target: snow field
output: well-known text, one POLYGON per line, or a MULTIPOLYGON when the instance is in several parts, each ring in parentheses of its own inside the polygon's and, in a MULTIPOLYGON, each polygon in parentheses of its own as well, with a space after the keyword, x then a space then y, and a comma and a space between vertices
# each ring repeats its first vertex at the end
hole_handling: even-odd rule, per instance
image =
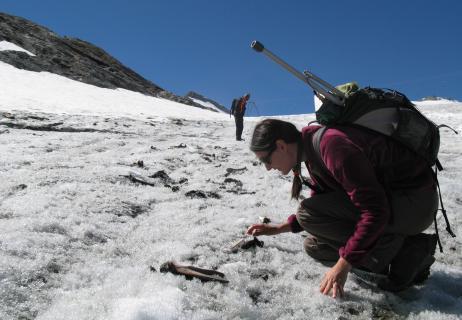
MULTIPOLYGON (((397 295, 383 292, 351 275, 346 285, 347 296, 337 301, 318 293, 319 281, 328 268, 309 258, 302 250, 303 237, 299 234, 287 234, 274 237, 261 237, 265 247, 232 254, 226 251, 259 216, 268 216, 275 222, 283 221, 297 209, 297 202, 289 201, 291 178, 264 169, 248 149, 249 137, 257 118, 246 118, 243 142, 234 141, 234 121, 227 116, 125 91, 100 89, 46 73, 31 73, 0 63, 0 175, 0 319, 114 319, 118 320, 181 319, 460 319, 462 314, 462 273, 460 197, 462 138, 446 129, 442 131, 441 161, 446 169, 439 176, 448 215, 457 238, 449 238, 441 214, 438 219, 445 254, 437 253, 437 261, 425 286, 415 287, 397 295), (170 259, 183 264, 218 269, 226 274, 230 284, 205 283, 159 272, 159 266, 170 259), (169 178, 153 177, 154 187, 129 180, 129 172, 151 176, 163 171, 169 178)), ((433 104, 421 104, 422 111, 438 123, 445 123, 462 132, 462 104, 441 100, 433 104)), ((314 115, 280 116, 295 123, 301 129, 314 115)))

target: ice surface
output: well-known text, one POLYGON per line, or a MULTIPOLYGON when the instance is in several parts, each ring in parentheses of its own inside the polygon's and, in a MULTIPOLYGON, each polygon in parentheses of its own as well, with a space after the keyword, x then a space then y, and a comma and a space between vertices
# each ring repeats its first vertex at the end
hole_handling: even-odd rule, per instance
MULTIPOLYGON (((441 160, 446 170, 439 175, 447 211, 457 238, 450 238, 444 230, 444 221, 438 216, 445 253, 436 255, 437 260, 426 285, 412 288, 397 295, 383 292, 360 281, 352 274, 346 285, 346 298, 337 300, 323 296, 318 291, 320 280, 327 268, 309 258, 302 250, 303 237, 299 234, 286 234, 275 237, 262 237, 265 247, 231 254, 225 251, 260 216, 268 216, 275 222, 283 221, 297 209, 297 203, 289 200, 291 179, 265 170, 248 149, 248 139, 257 118, 246 118, 243 143, 234 140, 234 121, 228 116, 122 90, 101 89, 50 74, 28 72, 0 63, 0 261, 0 319, 114 319, 119 320, 178 319, 458 319, 462 317, 461 189, 461 168, 462 138, 446 129, 442 130, 441 160), (159 272, 159 265, 169 260, 225 272, 230 284, 205 283, 159 272), (171 179, 151 178, 155 185, 144 185, 129 179, 129 171, 152 177, 161 170, 171 179), (189 196, 201 191, 206 198, 189 196), (229 183, 228 177, 240 182, 229 183)), ((434 104, 422 103, 421 109, 438 123, 446 123, 458 131, 462 131, 462 104, 447 101, 434 104)), ((280 116, 302 128, 314 115, 280 116)))

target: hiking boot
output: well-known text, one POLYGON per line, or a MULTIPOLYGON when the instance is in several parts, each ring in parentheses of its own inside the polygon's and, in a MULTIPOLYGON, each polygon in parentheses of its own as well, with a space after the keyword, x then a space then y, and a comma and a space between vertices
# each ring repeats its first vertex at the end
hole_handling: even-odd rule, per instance
POLYGON ((435 260, 434 255, 436 247, 437 241, 436 235, 421 234, 407 237, 401 249, 391 263, 388 278, 378 283, 379 287, 384 290, 394 292, 402 291, 417 282, 420 283, 424 281, 428 278, 431 266, 435 260))
POLYGON ((352 273, 358 278, 363 281, 377 284, 380 281, 382 281, 387 278, 388 274, 388 265, 387 268, 386 268, 379 272, 375 272, 363 267, 354 267, 351 269, 351 273, 352 273))
POLYGON ((304 244, 304 248, 308 255, 317 260, 322 261, 336 262, 339 258, 338 250, 334 248, 326 243, 321 242, 315 237, 310 236, 305 239, 304 244))
POLYGON ((418 285, 424 283, 428 278, 430 274, 430 268, 432 264, 433 264, 435 260, 434 255, 436 250, 437 240, 437 236, 433 234, 428 236, 433 237, 430 244, 430 251, 431 255, 433 258, 433 262, 430 263, 427 267, 423 267, 421 271, 417 274, 413 281, 413 284, 418 285))

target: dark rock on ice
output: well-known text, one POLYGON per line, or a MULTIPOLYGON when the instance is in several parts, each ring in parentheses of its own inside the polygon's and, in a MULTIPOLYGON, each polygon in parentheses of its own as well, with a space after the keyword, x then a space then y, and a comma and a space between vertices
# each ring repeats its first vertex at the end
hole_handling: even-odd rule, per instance
POLYGON ((210 198, 219 199, 222 197, 216 193, 212 192, 207 192, 199 190, 194 190, 187 192, 185 195, 190 198, 204 198, 202 199, 210 198))
POLYGON ((151 178, 155 179, 159 179, 162 183, 167 184, 176 184, 174 180, 170 178, 168 174, 163 170, 159 170, 161 171, 158 171, 152 175, 148 176, 151 178))
POLYGON ((209 269, 200 268, 192 266, 188 266, 180 265, 172 261, 167 261, 161 265, 159 269, 161 273, 171 273, 177 275, 184 275, 188 281, 194 278, 201 280, 202 282, 215 281, 223 283, 227 283, 229 282, 224 274, 218 271, 209 269))
POLYGON ((232 174, 241 174, 248 170, 246 167, 242 167, 244 168, 235 168, 237 169, 231 168, 227 168, 226 171, 225 177, 227 177, 232 174))

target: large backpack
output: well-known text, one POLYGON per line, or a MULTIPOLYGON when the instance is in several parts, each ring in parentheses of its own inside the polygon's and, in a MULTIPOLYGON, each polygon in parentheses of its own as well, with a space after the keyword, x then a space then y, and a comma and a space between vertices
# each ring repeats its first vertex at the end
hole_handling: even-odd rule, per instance
MULTIPOLYGON (((328 127, 336 125, 350 125, 362 127, 383 134, 404 145, 426 160, 430 167, 435 166, 434 177, 438 190, 441 208, 446 224, 446 229, 451 236, 456 237, 451 228, 444 207, 437 177, 437 172, 444 169, 438 159, 438 154, 440 143, 440 136, 439 131, 440 127, 449 127, 445 125, 437 125, 422 114, 412 102, 403 94, 395 90, 373 88, 369 87, 361 89, 356 85, 348 84, 336 87, 346 93, 343 107, 324 98, 323 104, 316 112, 316 121, 325 127, 317 131, 313 138, 313 148, 318 165, 322 171, 327 170, 321 158, 320 151, 320 142, 325 131, 328 127)), ((440 252, 442 248, 438 233, 436 214, 434 219, 440 252)))
POLYGON ((353 125, 367 128, 385 135, 403 144, 424 158, 430 166, 436 165, 440 171, 443 168, 437 158, 440 144, 439 126, 424 116, 406 96, 398 91, 386 90, 368 87, 366 88, 350 91, 345 100, 345 106, 340 106, 335 104, 328 100, 325 100, 320 108, 316 113, 317 122, 325 126, 340 125, 353 125))
POLYGON ((234 115, 236 111, 238 106, 239 100, 240 99, 237 98, 233 99, 231 106, 230 113, 231 114, 233 114, 234 115))

